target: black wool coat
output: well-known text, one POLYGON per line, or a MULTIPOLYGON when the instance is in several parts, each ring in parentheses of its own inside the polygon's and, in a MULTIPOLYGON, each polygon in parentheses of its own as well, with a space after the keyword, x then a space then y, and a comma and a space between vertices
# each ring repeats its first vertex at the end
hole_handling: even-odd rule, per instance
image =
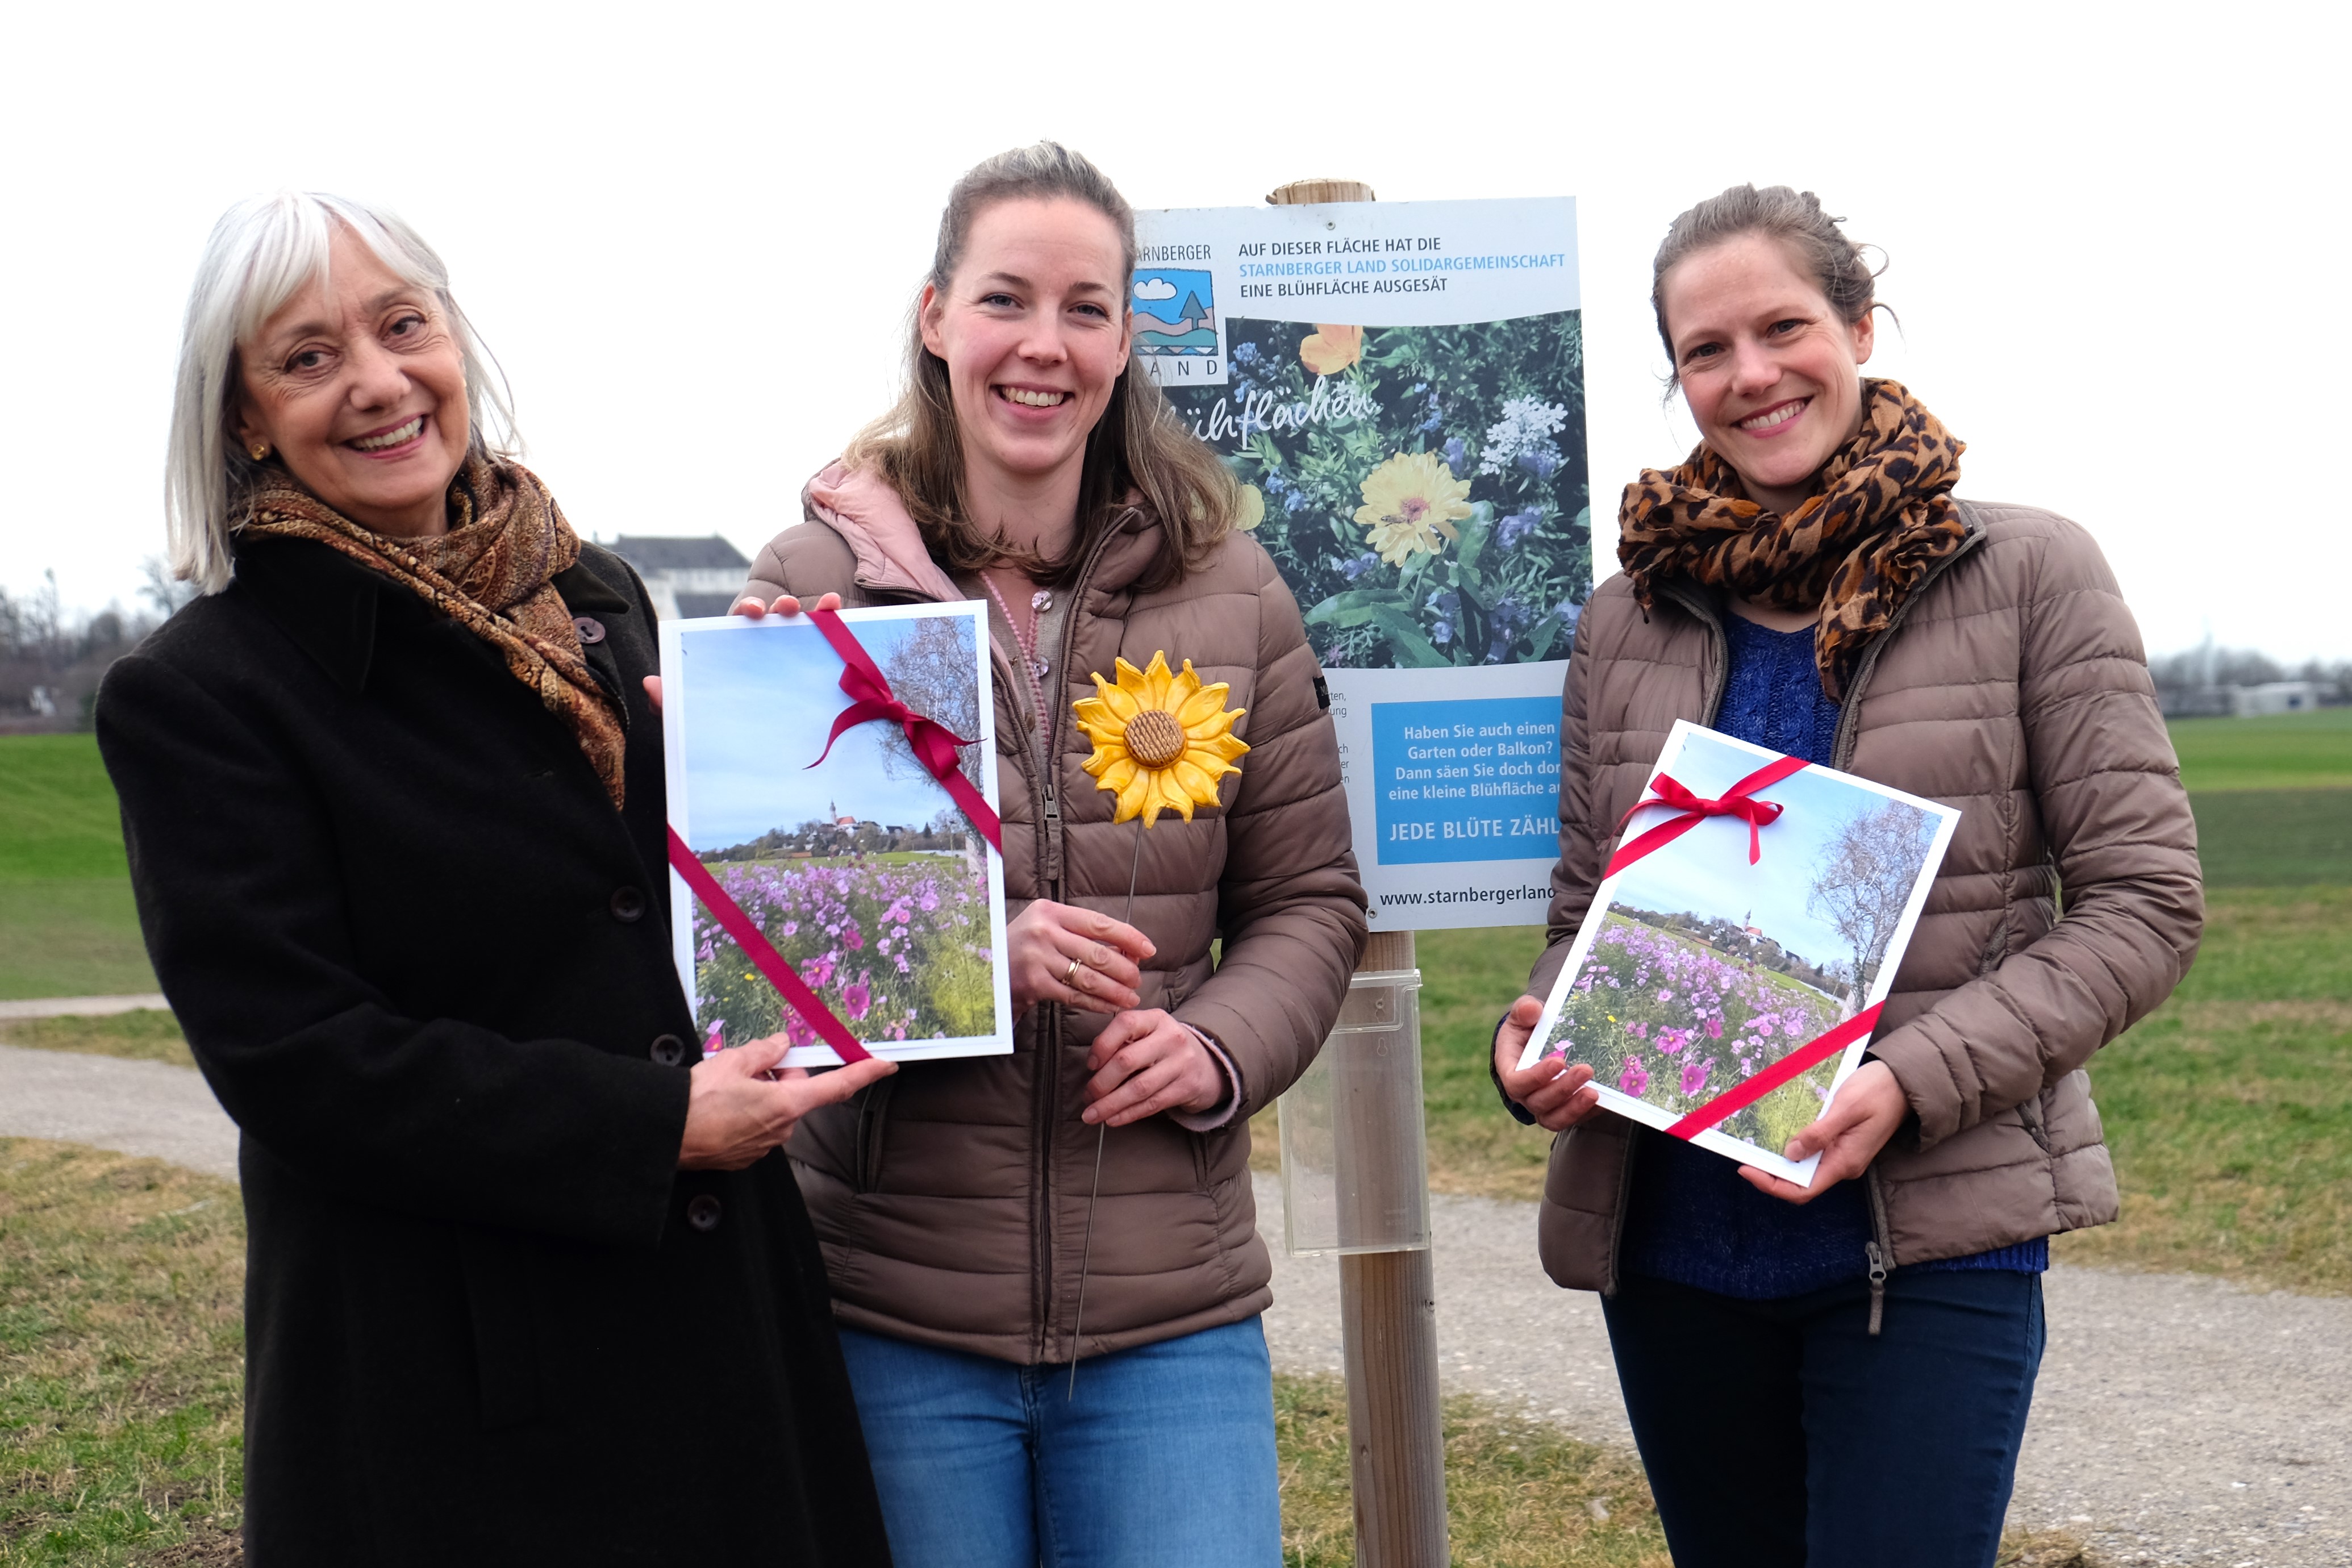
POLYGON ((318 1564, 814 1564, 887 1563, 882 1525, 808 1215, 781 1153, 738 1173, 676 1170, 697 1046, 669 950, 661 727, 640 685, 657 667, 651 604, 626 563, 593 545, 556 582, 627 722, 626 807, 617 813, 573 738, 483 643, 396 584, 316 542, 266 539, 240 547, 235 584, 186 608, 107 675, 96 710, 100 743, 120 796, 140 913, 155 969, 210 1085, 240 1128, 247 1263, 247 1547, 253 1568, 318 1564))

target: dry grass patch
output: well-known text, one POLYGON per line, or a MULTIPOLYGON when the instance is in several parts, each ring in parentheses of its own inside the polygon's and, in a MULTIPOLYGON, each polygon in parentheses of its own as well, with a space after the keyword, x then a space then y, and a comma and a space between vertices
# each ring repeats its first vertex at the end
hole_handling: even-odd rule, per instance
POLYGON ((34 1140, 0 1140, 0 1564, 225 1564, 240 1560, 235 1539, 242 1509, 243 1213, 235 1185, 155 1162, 34 1140))
POLYGON ((2104 1562, 2070 1533, 2062 1531, 2037 1531, 2005 1538, 1996 1562, 1996 1568, 2105 1568, 2104 1562))
POLYGON ((62 1016, 0 1022, 0 1044, 80 1054, 94 1054, 194 1067, 194 1059, 173 1015, 164 1009, 139 1009, 113 1015, 62 1016))
MULTIPOLYGON (((1662 1532, 1638 1462, 1631 1454, 1577 1441, 1539 1419, 1499 1414, 1473 1398, 1449 1399, 1444 1420, 1450 1533, 1454 1563, 1501 1568, 1671 1568, 1662 1532)), ((1337 1377, 1279 1377, 1276 1388, 1277 1438, 1282 1474, 1285 1563, 1298 1568, 1341 1568, 1355 1562, 1346 1392, 1337 1377)))

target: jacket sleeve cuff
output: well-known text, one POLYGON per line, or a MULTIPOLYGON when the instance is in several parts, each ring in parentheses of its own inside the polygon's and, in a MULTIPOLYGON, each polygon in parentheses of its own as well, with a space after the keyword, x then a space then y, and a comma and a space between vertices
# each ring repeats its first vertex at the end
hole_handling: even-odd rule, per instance
POLYGON ((1242 1103, 1242 1093, 1239 1074, 1232 1059, 1218 1042, 1202 1031, 1179 1019, 1178 1023, 1187 1029, 1202 1044, 1223 1073, 1226 1089, 1219 1101, 1205 1110, 1198 1112, 1170 1111, 1171 1120, 1190 1131, 1203 1133, 1218 1130, 1234 1120, 1242 1103))
POLYGON ((1867 1054, 1885 1064, 1893 1074, 1911 1110, 1899 1136, 1906 1138, 1906 1146, 1923 1152, 1963 1129, 1963 1106, 1960 1093, 1944 1056, 1919 1026, 1926 1020, 1916 1020, 1871 1044, 1867 1054))
POLYGON ((1490 1038, 1490 1047, 1487 1054, 1490 1078, 1505 1108, 1513 1118, 1523 1125, 1536 1125, 1536 1118, 1521 1104, 1512 1099, 1503 1089, 1495 1058, 1494 1044, 1499 1037, 1500 1029, 1508 1019, 1508 1011, 1499 1019, 1490 1038))

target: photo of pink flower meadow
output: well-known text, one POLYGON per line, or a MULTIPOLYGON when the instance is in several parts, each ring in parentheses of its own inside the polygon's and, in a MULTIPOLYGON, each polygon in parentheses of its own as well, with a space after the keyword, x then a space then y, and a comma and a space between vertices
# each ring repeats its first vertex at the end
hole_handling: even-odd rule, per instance
MULTIPOLYGON (((1712 946, 1693 917, 1633 910, 1619 902, 1607 912, 1544 1047, 1544 1054, 1593 1067, 1596 1081, 1677 1117, 1740 1083, 1831 1028, 1849 1013, 1844 984, 1758 942, 1743 954, 1712 946)), ((1776 1152, 1819 1115, 1839 1065, 1833 1057, 1720 1123, 1727 1135, 1776 1152)))
MULTIPOLYGON (((855 1037, 866 1043, 988 1035, 994 1029, 988 889, 985 878, 964 854, 915 851, 710 864, 719 884, 855 1037)), ((819 1037, 759 973, 709 912, 697 906, 694 927, 698 1026, 707 1050, 782 1032, 796 1046, 817 1044, 819 1037)))

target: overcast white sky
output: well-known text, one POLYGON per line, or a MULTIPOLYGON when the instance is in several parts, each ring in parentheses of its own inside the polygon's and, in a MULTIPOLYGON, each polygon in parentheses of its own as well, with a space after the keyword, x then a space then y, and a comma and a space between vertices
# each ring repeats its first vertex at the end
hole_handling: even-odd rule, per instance
POLYGON ((1447 4, 1191 7, 498 5, 42 6, 16 13, 0 80, 0 283, 12 305, 0 393, 0 585, 21 594, 53 567, 69 606, 133 600, 141 559, 161 549, 161 457, 181 311, 205 233, 231 200, 279 184, 338 190, 394 205, 435 243, 514 386, 530 456, 583 532, 722 532, 747 552, 797 514, 797 488, 891 392, 904 311, 951 179, 988 153, 1047 135, 1088 152, 1140 206, 1239 204, 1307 174, 1365 178, 1384 200, 1565 195, 1580 198, 1599 554, 1612 555, 1615 490, 1640 466, 1675 459, 1693 439, 1685 416, 1662 410, 1647 265, 1666 221, 1694 200, 1742 179, 1811 187, 1893 261, 1880 291, 1902 315, 1873 369, 1906 380, 1969 445, 1962 493, 2062 510, 2101 540, 2157 652, 2215 637, 2291 658, 2352 657, 2341 594, 2351 563, 2334 378, 2347 281, 2342 13, 2326 6, 1939 5, 1822 8, 1447 4))

